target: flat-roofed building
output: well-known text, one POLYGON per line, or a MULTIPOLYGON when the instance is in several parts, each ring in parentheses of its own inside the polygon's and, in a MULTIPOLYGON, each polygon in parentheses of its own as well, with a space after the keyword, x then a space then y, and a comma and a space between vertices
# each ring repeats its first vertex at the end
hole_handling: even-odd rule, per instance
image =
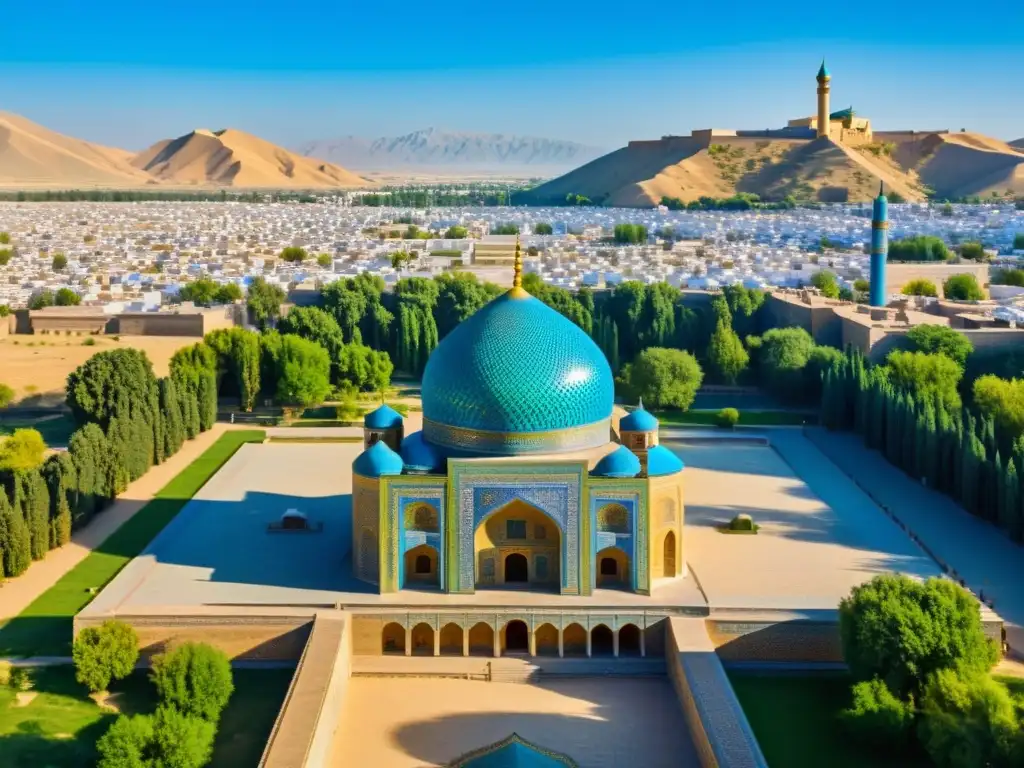
POLYGON ((512 266, 514 262, 517 236, 513 235, 487 235, 475 243, 473 260, 474 264, 490 266, 512 266))

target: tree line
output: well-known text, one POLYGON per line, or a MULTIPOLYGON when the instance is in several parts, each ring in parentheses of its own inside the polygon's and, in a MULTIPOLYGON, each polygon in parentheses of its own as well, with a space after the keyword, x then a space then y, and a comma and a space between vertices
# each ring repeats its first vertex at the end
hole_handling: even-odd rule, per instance
POLYGON ((1004 529, 1016 542, 1024 539, 1024 381, 987 374, 977 377, 970 386, 971 402, 965 406, 960 390, 971 343, 954 331, 937 326, 921 326, 934 329, 917 335, 925 340, 914 350, 893 351, 883 364, 870 365, 859 353, 850 350, 824 374, 821 422, 830 429, 853 430, 862 436, 865 443, 916 479, 954 499, 969 512, 1004 529))

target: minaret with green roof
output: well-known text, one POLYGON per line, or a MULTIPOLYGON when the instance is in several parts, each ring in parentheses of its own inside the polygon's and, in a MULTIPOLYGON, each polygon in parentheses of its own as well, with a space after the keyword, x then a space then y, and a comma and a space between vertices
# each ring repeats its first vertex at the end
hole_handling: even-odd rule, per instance
POLYGON ((816 78, 818 84, 817 93, 817 138, 830 137, 830 74, 823 59, 816 78))

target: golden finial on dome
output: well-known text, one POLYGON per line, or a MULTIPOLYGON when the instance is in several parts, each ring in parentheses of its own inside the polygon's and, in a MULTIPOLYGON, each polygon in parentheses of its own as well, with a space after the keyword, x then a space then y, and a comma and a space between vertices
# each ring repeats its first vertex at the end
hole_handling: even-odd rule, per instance
POLYGON ((514 260, 514 271, 512 288, 509 293, 510 296, 517 298, 522 298, 529 295, 522 286, 522 258, 520 238, 517 233, 514 260))

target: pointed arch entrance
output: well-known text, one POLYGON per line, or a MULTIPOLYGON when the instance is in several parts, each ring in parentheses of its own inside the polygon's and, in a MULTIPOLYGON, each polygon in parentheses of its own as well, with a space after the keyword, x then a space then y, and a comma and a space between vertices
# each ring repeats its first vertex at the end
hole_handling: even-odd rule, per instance
POLYGON ((663 577, 675 577, 677 572, 676 565, 676 537, 674 531, 669 531, 665 536, 663 548, 663 577))
POLYGON ((562 537, 558 523, 542 510, 518 498, 491 513, 480 522, 474 533, 475 579, 476 588, 508 587, 541 591, 558 591, 561 583, 560 572, 562 537))

